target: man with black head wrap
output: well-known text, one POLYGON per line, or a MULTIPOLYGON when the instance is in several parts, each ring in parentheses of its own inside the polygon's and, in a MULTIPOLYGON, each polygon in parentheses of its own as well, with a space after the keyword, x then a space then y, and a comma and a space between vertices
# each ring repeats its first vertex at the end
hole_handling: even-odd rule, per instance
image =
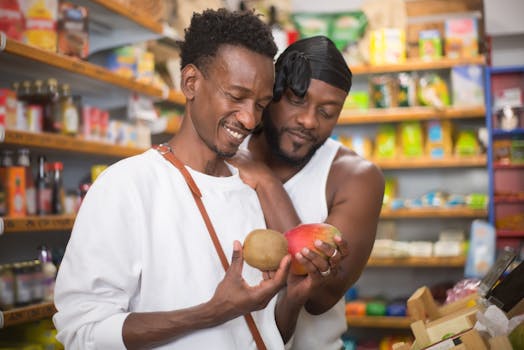
POLYGON ((287 301, 280 304, 275 312, 283 314, 301 309, 296 328, 280 329, 291 348, 299 350, 340 350, 343 345, 339 337, 346 331, 344 294, 358 279, 367 261, 374 242, 384 190, 384 180, 381 171, 373 164, 330 138, 352 83, 352 74, 343 57, 330 39, 318 36, 297 41, 286 49, 277 60, 273 101, 265 111, 260 129, 244 142, 235 160, 243 180, 255 189, 262 205, 268 227, 284 232, 301 223, 326 222, 335 226, 342 232, 342 238, 336 240, 336 249, 323 242, 316 242, 317 248, 330 258, 326 259, 306 248, 296 258, 309 270, 306 276, 289 275, 286 289, 281 293, 280 298, 287 301))

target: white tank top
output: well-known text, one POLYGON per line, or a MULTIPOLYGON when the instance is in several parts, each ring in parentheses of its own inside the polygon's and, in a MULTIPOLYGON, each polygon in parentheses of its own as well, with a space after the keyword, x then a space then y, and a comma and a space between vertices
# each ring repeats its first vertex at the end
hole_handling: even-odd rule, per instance
MULTIPOLYGON (((283 185, 289 195, 300 218, 303 223, 315 223, 324 222, 328 215, 328 208, 326 196, 326 188, 327 180, 332 163, 341 145, 340 143, 332 139, 328 138, 324 144, 316 152, 308 164, 283 185)), ((290 349, 295 350, 340 350, 343 346, 341 336, 347 329, 345 314, 345 302, 343 297, 335 306, 323 314, 315 316, 302 309, 298 319, 293 343, 290 349)), ((249 139, 243 142, 242 148, 246 149, 249 139)))

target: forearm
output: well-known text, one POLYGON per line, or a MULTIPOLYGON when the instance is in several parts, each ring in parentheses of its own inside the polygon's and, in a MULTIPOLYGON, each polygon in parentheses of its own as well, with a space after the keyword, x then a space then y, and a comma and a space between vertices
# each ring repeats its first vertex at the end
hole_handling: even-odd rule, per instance
POLYGON ((257 185, 256 190, 266 221, 268 228, 276 230, 283 233, 296 226, 301 223, 301 222, 290 198, 279 179, 275 177, 266 179, 257 185))
POLYGON ((175 340, 175 339, 193 331, 213 327, 228 321, 228 317, 220 313, 218 309, 213 307, 209 303, 205 303, 189 308, 181 310, 163 312, 133 313, 129 314, 124 323, 122 332, 124 343, 127 349, 148 349, 175 340))
POLYGON ((297 302, 286 297, 285 289, 279 296, 275 310, 275 317, 278 328, 284 343, 287 343, 291 338, 294 333, 299 313, 303 305, 303 304, 297 302))

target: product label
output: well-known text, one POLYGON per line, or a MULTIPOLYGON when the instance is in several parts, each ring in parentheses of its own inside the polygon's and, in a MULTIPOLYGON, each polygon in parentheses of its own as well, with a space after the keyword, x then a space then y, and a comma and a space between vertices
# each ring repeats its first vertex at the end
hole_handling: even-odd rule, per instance
POLYGON ((14 279, 11 274, 10 276, 0 276, 0 306, 3 305, 13 305, 14 303, 14 279))
POLYGON ((26 303, 31 301, 32 294, 32 290, 31 281, 29 275, 19 275, 16 279, 16 302, 19 303, 26 303))
POLYGON ((36 189, 34 187, 32 188, 26 188, 26 210, 28 215, 35 215, 37 211, 36 193, 36 189))
POLYGON ((51 212, 52 206, 51 208, 52 193, 51 189, 45 188, 38 190, 38 209, 40 214, 50 214, 51 212))

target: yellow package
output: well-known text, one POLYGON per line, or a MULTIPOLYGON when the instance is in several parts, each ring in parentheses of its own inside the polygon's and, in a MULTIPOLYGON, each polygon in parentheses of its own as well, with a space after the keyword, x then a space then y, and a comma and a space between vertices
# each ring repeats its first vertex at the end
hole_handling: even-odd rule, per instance
POLYGON ((394 159, 396 156, 396 152, 397 136, 395 130, 395 126, 392 124, 381 124, 378 129, 376 140, 375 157, 378 159, 394 159))
POLYGON ((400 136, 399 138, 400 140, 400 154, 404 157, 419 157, 423 156, 423 133, 422 126, 420 121, 407 121, 400 124, 398 128, 400 136))
POLYGON ((435 159, 441 159, 452 155, 452 126, 450 120, 433 120, 427 122, 426 137, 426 153, 430 158, 435 159))
POLYGON ((57 51, 57 33, 56 26, 57 22, 58 4, 58 0, 29 0, 22 2, 22 8, 26 22, 26 28, 24 34, 24 43, 31 45, 47 50, 55 52, 57 51))

